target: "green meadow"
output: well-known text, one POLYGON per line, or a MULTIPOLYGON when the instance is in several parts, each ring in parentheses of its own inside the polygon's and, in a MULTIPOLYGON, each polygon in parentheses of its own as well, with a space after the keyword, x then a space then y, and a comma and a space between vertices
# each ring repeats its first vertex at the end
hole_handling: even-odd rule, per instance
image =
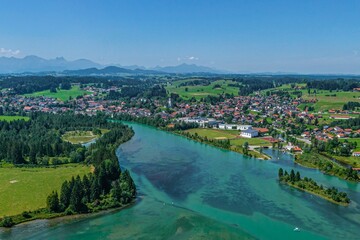
POLYGON ((81 96, 85 94, 88 94, 89 92, 82 90, 81 90, 79 86, 74 86, 69 90, 65 90, 57 89, 57 92, 55 93, 50 92, 50 90, 41 91, 39 92, 35 92, 30 94, 26 94, 23 96, 30 97, 37 97, 42 96, 55 98, 64 101, 69 100, 71 96, 71 98, 76 98, 77 96, 81 96))
POLYGON ((227 139, 232 139, 237 137, 238 135, 239 137, 239 131, 235 130, 222 130, 214 129, 198 128, 194 128, 196 129, 191 129, 184 131, 193 135, 198 134, 198 136, 205 137, 206 137, 209 139, 214 139, 218 140, 227 139))
POLYGON ((0 217, 20 214, 24 211, 28 211, 46 207, 46 200, 48 195, 54 190, 59 191, 63 182, 66 180, 70 180, 72 176, 81 175, 85 175, 91 171, 91 167, 89 166, 78 164, 67 164, 54 167, 19 168, 17 167, 0 167, 0 217))
MULTIPOLYGON (((91 131, 68 131, 61 137, 66 141, 70 142, 73 144, 81 144, 89 142, 101 136, 100 134, 98 135, 93 134, 93 132, 91 131)), ((102 134, 109 132, 109 130, 107 129, 102 129, 100 130, 102 134)))
MULTIPOLYGON (((278 90, 289 91, 290 95, 294 96, 296 91, 302 91, 302 98, 305 100, 309 100, 316 99, 317 101, 316 103, 312 103, 300 104, 298 108, 302 109, 306 106, 313 106, 316 112, 321 111, 327 111, 332 109, 337 110, 341 110, 344 104, 350 101, 356 102, 360 102, 360 92, 356 92, 348 91, 350 92, 340 91, 335 91, 323 90, 311 89, 310 95, 307 89, 302 89, 298 90, 291 88, 291 84, 285 84, 276 88, 265 90, 263 92, 274 90, 278 90), (314 90, 317 92, 314 94, 314 90)), ((307 86, 304 84, 296 84, 296 86, 303 87, 307 86)))
POLYGON ((0 116, 0 121, 6 121, 8 122, 18 120, 23 120, 28 121, 29 119, 29 117, 21 116, 0 116))

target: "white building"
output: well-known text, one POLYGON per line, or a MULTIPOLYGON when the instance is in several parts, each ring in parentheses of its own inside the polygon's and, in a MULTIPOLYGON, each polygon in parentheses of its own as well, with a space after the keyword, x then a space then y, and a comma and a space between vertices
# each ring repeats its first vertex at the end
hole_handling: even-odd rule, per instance
POLYGON ((257 137, 258 135, 258 131, 250 128, 251 129, 248 129, 240 132, 242 133, 240 135, 245 138, 250 138, 257 137))
POLYGON ((187 117, 186 117, 184 118, 179 118, 178 121, 183 121, 187 123, 195 123, 199 124, 200 127, 205 127, 207 125, 212 125, 217 123, 217 121, 215 119, 211 118, 194 117, 193 118, 187 117))
POLYGON ((219 129, 228 130, 239 130, 243 131, 245 130, 252 129, 252 126, 250 125, 246 125, 230 124, 219 124, 218 127, 219 129))

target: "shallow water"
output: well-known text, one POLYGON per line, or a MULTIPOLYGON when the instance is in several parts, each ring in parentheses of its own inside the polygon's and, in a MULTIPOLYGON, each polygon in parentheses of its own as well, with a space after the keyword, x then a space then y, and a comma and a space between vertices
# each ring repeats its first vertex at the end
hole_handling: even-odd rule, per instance
POLYGON ((138 187, 139 199, 133 207, 114 213, 78 220, 74 220, 56 223, 50 220, 39 221, 19 226, 0 234, 1 239, 152 239, 279 239, 358 239, 358 232, 360 228, 360 189, 359 184, 347 182, 334 177, 324 175, 318 171, 302 167, 294 164, 292 156, 270 150, 264 151, 274 158, 269 161, 252 159, 233 152, 222 150, 145 126, 137 124, 131 124, 135 131, 135 135, 132 140, 120 146, 118 153, 121 166, 130 170, 138 187), (334 186, 348 193, 352 201, 349 207, 342 207, 322 199, 278 183, 277 174, 279 166, 289 171, 293 168, 300 171, 301 175, 310 177, 326 186, 334 186), (301 228, 300 232, 293 231, 295 227, 301 228))

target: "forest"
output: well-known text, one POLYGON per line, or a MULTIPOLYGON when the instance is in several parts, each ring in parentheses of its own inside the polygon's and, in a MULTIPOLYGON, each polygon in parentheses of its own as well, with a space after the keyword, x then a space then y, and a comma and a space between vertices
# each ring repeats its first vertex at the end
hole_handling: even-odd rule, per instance
POLYGON ((59 193, 55 191, 50 194, 46 200, 48 209, 31 212, 17 216, 15 221, 7 217, 0 222, 0 226, 9 227, 15 223, 37 218, 39 214, 45 215, 55 213, 62 215, 93 212, 105 209, 123 206, 132 202, 136 195, 136 187, 128 171, 121 169, 115 151, 120 144, 129 140, 134 134, 132 129, 120 123, 112 123, 108 121, 106 116, 101 114, 94 116, 77 115, 70 113, 54 115, 55 114, 33 113, 27 122, 20 120, 8 122, 0 121, 0 158, 19 167, 45 166, 49 163, 43 163, 43 159, 55 156, 62 157, 69 157, 71 162, 93 166, 94 171, 82 177, 78 176, 64 182, 59 193), (87 148, 78 144, 72 144, 62 140, 61 136, 65 131, 82 130, 95 130, 93 129, 105 128, 110 130, 87 148))
POLYGON ((322 80, 308 81, 307 84, 307 88, 312 89, 330 90, 332 91, 336 90, 351 91, 355 88, 356 88, 360 87, 360 83, 359 80, 353 79, 337 79, 333 80, 322 80))

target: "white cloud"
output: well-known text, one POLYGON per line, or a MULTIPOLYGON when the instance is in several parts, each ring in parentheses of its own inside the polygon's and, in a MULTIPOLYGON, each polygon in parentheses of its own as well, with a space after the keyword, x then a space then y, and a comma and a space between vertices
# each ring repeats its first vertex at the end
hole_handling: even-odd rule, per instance
POLYGON ((192 56, 188 57, 188 60, 199 60, 199 58, 197 57, 192 56))
POLYGON ((14 56, 20 54, 20 50, 15 50, 3 48, 0 48, 0 55, 7 56, 14 56))
POLYGON ((184 57, 179 57, 178 56, 177 61, 195 61, 199 60, 199 58, 194 56, 188 56, 184 57))
POLYGON ((353 54, 356 56, 358 56, 359 52, 358 50, 353 50, 353 54))

